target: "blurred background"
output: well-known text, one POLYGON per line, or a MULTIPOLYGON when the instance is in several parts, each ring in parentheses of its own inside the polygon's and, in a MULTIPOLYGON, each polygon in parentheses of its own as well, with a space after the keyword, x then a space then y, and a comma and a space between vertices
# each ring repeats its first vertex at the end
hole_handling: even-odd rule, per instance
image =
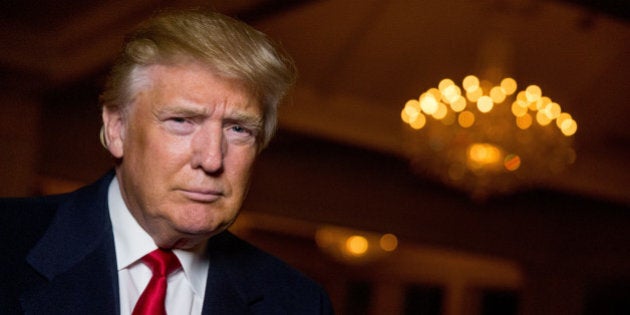
POLYGON ((338 314, 630 314, 630 134, 629 127, 630 13, 626 1, 550 0, 483 0, 477 1, 361 0, 268 0, 208 1, 108 0, 99 2, 62 0, 25 1, 3 0, 0 11, 0 196, 26 196, 64 192, 94 181, 113 166, 111 159, 99 143, 100 115, 97 98, 124 34, 158 8, 204 6, 248 22, 280 42, 295 60, 301 75, 297 87, 281 110, 278 135, 259 159, 250 194, 234 232, 294 265, 327 288, 338 314), (496 108, 486 114, 476 107, 481 101, 472 95, 480 87, 488 97, 493 86, 504 93, 489 101, 496 108), (500 83, 509 76, 517 82, 516 92, 500 83), (463 119, 465 111, 476 117, 471 127, 463 119), (430 108, 431 104, 446 111, 443 117, 430 108), (462 82, 469 74, 480 80, 462 82), (519 100, 525 112, 517 113, 519 100))

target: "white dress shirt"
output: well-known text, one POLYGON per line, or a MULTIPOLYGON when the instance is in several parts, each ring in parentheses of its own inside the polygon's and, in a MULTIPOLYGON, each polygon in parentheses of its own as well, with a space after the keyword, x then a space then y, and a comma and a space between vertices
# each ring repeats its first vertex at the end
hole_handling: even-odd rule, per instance
MULTIPOLYGON (((152 272, 140 259, 157 248, 153 240, 136 221, 129 211, 123 200, 116 176, 110 184, 108 194, 108 201, 110 217, 112 221, 119 281, 120 305, 121 315, 131 314, 136 303, 152 276, 152 272)), ((182 268, 172 273, 167 280, 167 291, 165 303, 167 314, 201 314, 209 265, 209 261, 203 256, 204 246, 199 246, 195 251, 180 250, 176 249, 173 251, 180 261, 182 268)))

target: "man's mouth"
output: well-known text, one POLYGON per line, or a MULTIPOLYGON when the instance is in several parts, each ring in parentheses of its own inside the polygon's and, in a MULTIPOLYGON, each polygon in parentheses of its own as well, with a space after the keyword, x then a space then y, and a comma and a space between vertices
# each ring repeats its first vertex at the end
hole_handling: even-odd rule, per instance
POLYGON ((213 202, 219 199, 223 194, 219 191, 210 190, 194 189, 183 189, 179 191, 187 198, 193 201, 206 203, 213 202))

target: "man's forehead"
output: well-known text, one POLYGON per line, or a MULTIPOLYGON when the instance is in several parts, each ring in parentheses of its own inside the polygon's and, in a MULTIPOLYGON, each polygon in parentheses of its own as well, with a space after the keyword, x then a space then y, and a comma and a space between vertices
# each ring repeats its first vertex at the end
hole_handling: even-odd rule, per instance
POLYGON ((145 82, 135 91, 152 93, 154 97, 171 97, 175 95, 178 99, 178 105, 189 110, 205 111, 210 109, 199 108, 198 104, 217 103, 226 103, 231 111, 242 111, 263 112, 262 105, 258 97, 240 80, 218 75, 208 66, 194 62, 180 64, 157 64, 144 67, 144 71, 139 71, 136 81, 145 82))
POLYGON ((227 75, 218 70, 213 66, 205 63, 192 60, 186 60, 186 61, 171 63, 159 63, 143 66, 139 70, 144 73, 146 77, 153 81, 157 82, 165 78, 173 78, 179 80, 183 79, 183 73, 195 73, 198 75, 212 76, 217 82, 230 86, 234 89, 242 90, 243 93, 253 97, 257 94, 253 90, 247 83, 245 78, 240 78, 233 75, 227 75))

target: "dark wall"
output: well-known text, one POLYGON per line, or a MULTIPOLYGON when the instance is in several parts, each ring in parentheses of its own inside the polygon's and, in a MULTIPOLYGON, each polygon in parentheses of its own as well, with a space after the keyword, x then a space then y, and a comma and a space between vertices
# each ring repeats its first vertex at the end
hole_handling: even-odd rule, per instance
POLYGON ((579 314, 588 309, 599 309, 595 305, 617 305, 627 307, 630 300, 630 292, 621 290, 630 286, 630 210, 628 206, 562 192, 539 189, 524 191, 508 196, 500 196, 481 202, 473 202, 465 195, 434 182, 414 176, 405 161, 399 158, 294 134, 281 133, 262 156, 257 167, 252 189, 245 206, 246 211, 255 211, 319 222, 335 224, 384 233, 395 233, 402 239, 420 244, 501 257, 518 263, 523 269, 525 280, 521 294, 523 314, 579 314))

